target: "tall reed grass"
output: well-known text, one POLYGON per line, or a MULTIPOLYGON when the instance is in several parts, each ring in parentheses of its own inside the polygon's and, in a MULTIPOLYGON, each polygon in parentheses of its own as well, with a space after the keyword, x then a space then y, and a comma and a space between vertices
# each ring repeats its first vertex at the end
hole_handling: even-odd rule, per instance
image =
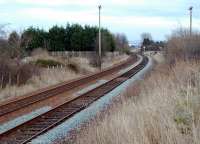
POLYGON ((78 135, 74 143, 79 144, 199 144, 200 140, 200 66, 198 61, 186 62, 180 61, 172 68, 167 66, 157 67, 152 73, 149 78, 140 84, 140 92, 136 93, 133 93, 133 87, 130 86, 125 95, 126 99, 122 99, 120 103, 114 105, 110 112, 106 113, 103 119, 97 119, 78 135))
POLYGON ((194 31, 191 36, 190 33, 188 29, 181 28, 176 30, 175 30, 169 38, 167 44, 165 51, 166 49, 166 56, 169 63, 174 63, 176 59, 186 60, 195 58, 196 59, 200 57, 200 34, 198 31, 194 31))

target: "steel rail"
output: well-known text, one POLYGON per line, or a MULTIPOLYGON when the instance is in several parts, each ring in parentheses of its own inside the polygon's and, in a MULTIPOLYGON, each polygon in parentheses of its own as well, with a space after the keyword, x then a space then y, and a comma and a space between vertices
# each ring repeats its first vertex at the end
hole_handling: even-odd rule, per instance
POLYGON ((12 129, 0 135, 0 140, 1 144, 24 144, 29 142, 33 139, 45 133, 51 129, 55 127, 73 116, 77 113, 81 111, 86 108, 95 101, 102 97, 106 94, 110 92, 118 86, 133 76, 137 73, 142 69, 143 69, 148 62, 148 58, 147 57, 143 57, 143 59, 140 64, 139 64, 127 72, 126 72, 104 84, 80 96, 50 111, 31 120, 12 129))
POLYGON ((10 102, 0 105, 0 117, 1 117, 10 113, 18 110, 28 106, 30 105, 55 96, 57 95, 73 89, 84 84, 88 83, 105 76, 111 74, 116 71, 124 68, 127 67, 135 62, 137 58, 136 56, 131 56, 129 59, 124 62, 117 65, 111 68, 109 68, 101 72, 95 73, 97 74, 92 74, 87 76, 67 82, 62 83, 39 91, 38 92, 34 92, 30 94, 25 95, 20 99, 14 100, 10 102))

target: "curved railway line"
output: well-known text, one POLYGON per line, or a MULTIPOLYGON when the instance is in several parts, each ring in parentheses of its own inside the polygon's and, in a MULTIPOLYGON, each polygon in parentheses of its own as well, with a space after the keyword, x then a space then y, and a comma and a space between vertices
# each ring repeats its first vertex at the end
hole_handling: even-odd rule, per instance
POLYGON ((136 61, 137 57, 136 56, 132 56, 124 62, 121 63, 111 68, 109 68, 101 72, 94 74, 89 75, 78 79, 67 82, 62 83, 46 89, 43 89, 39 91, 26 95, 23 96, 19 99, 14 100, 6 103, 0 104, 0 117, 23 108, 30 105, 41 101, 55 96, 62 93, 82 85, 86 83, 88 83, 105 76, 111 74, 116 71, 127 67, 134 63, 136 61))
MULTIPOLYGON (((143 56, 143 60, 136 66, 130 70, 122 74, 102 85, 84 94, 53 109, 35 118, 16 127, 2 134, 0 134, 0 143, 3 144, 24 144, 29 142, 39 136, 45 133, 49 130, 57 126, 68 119, 72 117, 72 116, 86 108, 95 101, 111 91, 118 86, 133 76, 137 73, 142 69, 143 69, 148 62, 148 58, 143 56)), ((127 61, 127 63, 119 65, 110 70, 106 70, 101 73, 87 77, 80 79, 76 82, 71 82, 74 84, 64 84, 59 87, 52 89, 48 91, 44 91, 40 96, 41 96, 40 100, 56 94, 65 91, 74 87, 81 84, 82 82, 86 83, 86 79, 91 80, 92 80, 100 76, 108 74, 117 69, 122 68, 128 65, 130 65, 135 58, 132 58, 127 61)), ((20 108, 24 107, 26 105, 22 105, 26 102, 22 98, 22 103, 20 101, 13 102, 12 105, 15 105, 16 102, 21 104, 22 106, 20 108)), ((34 100, 32 102, 38 101, 38 99, 34 100)), ((8 114, 11 111, 7 110, 8 114)), ((4 115, 3 114, 1 110, 1 115, 4 115)), ((31 103, 27 100, 27 102, 31 103)), ((30 98, 32 99, 31 95, 30 98)))

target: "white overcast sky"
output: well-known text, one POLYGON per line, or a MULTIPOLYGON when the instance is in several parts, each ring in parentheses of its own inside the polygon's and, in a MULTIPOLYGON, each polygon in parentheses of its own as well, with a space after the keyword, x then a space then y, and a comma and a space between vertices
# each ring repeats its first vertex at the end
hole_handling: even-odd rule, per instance
POLYGON ((82 25, 88 24, 91 25, 98 25, 98 9, 97 7, 100 3, 102 6, 102 23, 103 27, 108 28, 111 32, 116 33, 125 33, 130 41, 135 41, 140 40, 140 35, 144 32, 150 32, 155 40, 161 40, 165 39, 166 35, 169 35, 173 29, 175 29, 181 26, 184 27, 188 27, 189 23, 189 13, 188 9, 190 5, 194 6, 194 14, 193 25, 195 29, 200 29, 200 0, 0 0, 0 10, 1 24, 10 23, 9 28, 12 29, 22 30, 29 26, 34 26, 46 29, 54 25, 63 25, 63 26, 67 23, 78 23, 82 25))

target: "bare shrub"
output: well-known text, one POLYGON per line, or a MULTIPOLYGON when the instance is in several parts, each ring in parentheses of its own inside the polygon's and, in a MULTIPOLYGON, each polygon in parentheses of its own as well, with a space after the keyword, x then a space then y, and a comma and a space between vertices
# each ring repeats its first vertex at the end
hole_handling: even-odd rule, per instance
POLYGON ((191 37, 190 34, 188 30, 186 29, 182 29, 182 28, 173 32, 171 36, 169 38, 166 49, 166 56, 168 60, 170 63, 174 63, 176 59, 180 59, 185 60, 189 59, 198 58, 200 55, 200 34, 197 32, 192 33, 191 37))
POLYGON ((9 46, 8 45, 7 40, 3 39, 0 39, 0 55, 1 57, 6 56, 8 51, 7 50, 9 46))
POLYGON ((34 66, 30 64, 23 64, 16 60, 17 61, 13 60, 4 58, 1 58, 0 61, 0 84, 2 88, 9 84, 10 85, 20 85, 24 84, 34 75, 39 73, 38 69, 34 66))
POLYGON ((6 39, 6 35, 5 37, 6 33, 4 29, 5 25, 1 25, 0 23, 0 55, 1 57, 6 55, 6 54, 8 47, 8 43, 6 39))
POLYGON ((125 34, 121 34, 119 33, 115 35, 116 50, 122 53, 127 53, 129 50, 128 40, 125 34))
POLYGON ((24 57, 26 52, 25 53, 25 49, 21 47, 22 40, 21 39, 21 35, 15 31, 11 32, 13 33, 10 33, 8 40, 8 54, 10 58, 19 58, 17 59, 24 57))
MULTIPOLYGON (((65 67, 44 68, 39 68, 39 75, 38 72, 38 67, 35 67, 31 65, 32 69, 36 71, 32 77, 26 81, 25 85, 16 86, 18 85, 11 85, 7 82, 8 83, 6 87, 5 88, 5 83, 3 89, 0 88, 0 97, 0 102, 14 98, 42 88, 53 85, 80 77, 84 75, 87 75, 93 72, 97 72, 98 70, 99 69, 93 67, 90 65, 90 61, 88 58, 80 57, 72 57, 65 59, 67 58, 49 56, 46 52, 43 52, 47 54, 42 55, 39 51, 39 57, 36 52, 33 56, 24 58, 21 63, 18 64, 23 65, 25 65, 23 63, 33 63, 39 59, 43 59, 46 60, 51 59, 60 62, 64 63, 65 67)), ((103 68, 117 64, 123 60, 125 60, 129 57, 126 55, 118 55, 120 56, 115 56, 108 59, 102 64, 103 68)), ((9 72, 9 68, 6 67, 10 66, 9 67, 14 63, 14 67, 16 65, 16 61, 12 60, 7 60, 2 58, 2 62, 0 64, 0 69, 4 69, 3 72, 9 72), (1 68, 4 64, 6 68, 6 71, 5 68, 1 68)), ((1 82, 2 77, 2 74, 0 74, 0 82, 1 82)), ((0 87, 3 85, 0 83, 0 87)))
POLYGON ((21 47, 22 39, 21 40, 21 35, 15 31, 11 32, 8 38, 4 37, 0 38, 0 56, 5 56, 12 59, 19 59, 25 56, 26 54, 25 49, 21 47))
POLYGON ((53 69, 45 69, 41 70, 39 75, 35 75, 30 78, 26 83, 27 84, 18 86, 14 85, 12 86, 8 85, 4 88, 0 90, 0 102, 5 101, 10 99, 15 98, 28 93, 31 92, 35 91, 39 89, 44 88, 48 86, 50 86, 66 81, 82 76, 81 74, 77 74, 72 71, 68 71, 70 70, 67 68, 57 68, 53 69))

